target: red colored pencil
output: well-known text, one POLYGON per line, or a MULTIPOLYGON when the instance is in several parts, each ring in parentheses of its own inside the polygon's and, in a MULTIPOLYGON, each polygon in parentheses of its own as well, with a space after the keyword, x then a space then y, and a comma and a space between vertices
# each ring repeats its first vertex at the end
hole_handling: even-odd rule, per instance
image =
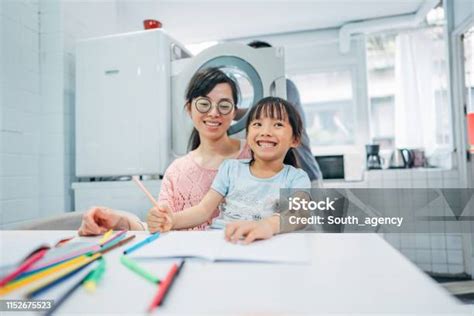
POLYGON ((152 301, 148 309, 148 312, 152 312, 157 306, 161 305, 173 282, 185 263, 185 259, 180 263, 179 267, 175 262, 172 266, 168 272, 164 280, 162 280, 162 281, 158 287, 158 291, 152 301))
POLYGON ((49 249, 50 248, 46 249, 42 249, 32 255, 23 262, 20 266, 5 277, 4 279, 0 280, 0 286, 2 287, 4 286, 9 282, 14 279, 19 275, 24 272, 36 262, 42 258, 46 253, 49 249))

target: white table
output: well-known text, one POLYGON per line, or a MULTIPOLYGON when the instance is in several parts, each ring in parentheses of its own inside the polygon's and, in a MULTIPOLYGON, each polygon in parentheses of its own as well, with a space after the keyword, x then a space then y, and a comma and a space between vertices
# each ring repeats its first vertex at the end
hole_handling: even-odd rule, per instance
MULTIPOLYGON (((213 263, 197 260, 188 260, 162 307, 156 308, 155 313, 178 314, 301 314, 353 313, 420 314, 474 315, 474 307, 461 304, 381 238, 372 234, 308 234, 312 261, 310 265, 239 263, 213 263)), ((58 309, 59 314, 82 313, 140 314, 145 311, 156 292, 156 286, 143 279, 127 269, 118 261, 122 251, 117 249, 105 255, 107 270, 95 293, 91 294, 81 289, 58 309)), ((76 234, 70 231, 0 231, 0 258, 13 253, 24 253, 28 251, 17 246, 31 243, 32 248, 43 240, 76 234)), ((153 260, 141 263, 147 268, 164 276, 171 262, 153 260)), ((134 232, 137 236, 133 243, 146 237, 146 232, 134 232)), ((21 298, 20 292, 13 292, 8 298, 21 298)), ((53 298, 53 291, 40 298, 44 299, 53 298)))

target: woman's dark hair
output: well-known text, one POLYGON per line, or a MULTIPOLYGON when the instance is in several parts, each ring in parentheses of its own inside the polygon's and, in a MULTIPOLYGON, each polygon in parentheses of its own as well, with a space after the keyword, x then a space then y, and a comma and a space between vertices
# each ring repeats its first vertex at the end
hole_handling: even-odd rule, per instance
MULTIPOLYGON (((246 130, 247 134, 251 123, 253 120, 257 120, 263 117, 266 117, 274 119, 283 120, 288 119, 293 132, 294 139, 300 140, 302 135, 303 126, 301 117, 295 107, 289 102, 281 98, 275 97, 267 97, 262 99, 254 106, 250 110, 246 124, 246 130)), ((299 166, 293 148, 290 148, 287 153, 284 159, 284 163, 298 168, 299 166)), ((251 152, 251 159, 250 164, 254 162, 253 152, 251 152)))
MULTIPOLYGON (((186 90, 185 99, 186 99, 186 103, 185 107, 190 106, 193 99, 200 97, 206 96, 214 89, 216 85, 223 83, 227 83, 230 87, 232 91, 232 96, 236 110, 238 101, 238 89, 236 83, 222 71, 217 68, 212 67, 202 69, 195 73, 191 79, 186 90)), ((200 144, 200 137, 196 129, 194 127, 188 143, 188 150, 190 151, 196 149, 200 144)))

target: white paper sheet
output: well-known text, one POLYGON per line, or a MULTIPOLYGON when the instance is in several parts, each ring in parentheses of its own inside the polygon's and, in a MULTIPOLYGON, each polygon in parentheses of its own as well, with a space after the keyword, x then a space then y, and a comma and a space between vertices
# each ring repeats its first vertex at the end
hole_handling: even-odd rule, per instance
POLYGON ((159 258, 182 257, 193 257, 206 259, 212 261, 233 261, 264 262, 287 263, 309 263, 309 250, 307 240, 305 234, 284 234, 275 236, 268 240, 258 241, 248 245, 238 244, 233 244, 225 240, 223 231, 177 231, 164 234, 152 243, 146 245, 129 255, 134 258, 159 258))

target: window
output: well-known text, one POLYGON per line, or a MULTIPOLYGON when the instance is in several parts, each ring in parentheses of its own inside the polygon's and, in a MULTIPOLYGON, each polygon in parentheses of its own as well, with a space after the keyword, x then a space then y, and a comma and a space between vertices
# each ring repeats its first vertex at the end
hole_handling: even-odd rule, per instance
POLYGON ((444 37, 444 19, 441 8, 437 8, 437 15, 430 15, 427 25, 419 29, 398 31, 372 35, 367 37, 367 57, 369 110, 371 138, 372 142, 380 144, 382 149, 393 149, 397 147, 420 148, 424 150, 428 156, 444 155, 452 151, 452 115, 447 93, 448 85, 448 70, 446 60, 446 45, 444 37))
POLYGON ((467 112, 470 113, 474 112, 474 25, 468 31, 464 33, 462 37, 464 50, 464 75, 465 79, 464 80, 466 92, 466 98, 467 112))
POLYGON ((333 70, 329 71, 293 75, 289 78, 297 85, 300 94, 301 102, 305 112, 306 120, 306 129, 311 142, 311 147, 326 146, 351 145, 355 143, 354 104, 351 70, 333 70))
POLYGON ((381 34, 383 35, 369 36, 367 39, 367 57, 368 79, 369 110, 372 142, 380 144, 382 149, 393 149, 395 146, 395 125, 394 114, 395 92, 395 73, 394 69, 395 57, 395 34, 381 34))
MULTIPOLYGON (((463 49, 464 63, 464 83, 463 88, 464 98, 463 98, 466 105, 467 119, 466 117, 467 137, 467 144, 468 150, 472 157, 474 154, 474 131, 472 126, 474 122, 474 26, 471 26, 467 31, 463 33, 461 37, 463 49)), ((473 175, 472 179, 474 179, 474 170, 473 175)))

